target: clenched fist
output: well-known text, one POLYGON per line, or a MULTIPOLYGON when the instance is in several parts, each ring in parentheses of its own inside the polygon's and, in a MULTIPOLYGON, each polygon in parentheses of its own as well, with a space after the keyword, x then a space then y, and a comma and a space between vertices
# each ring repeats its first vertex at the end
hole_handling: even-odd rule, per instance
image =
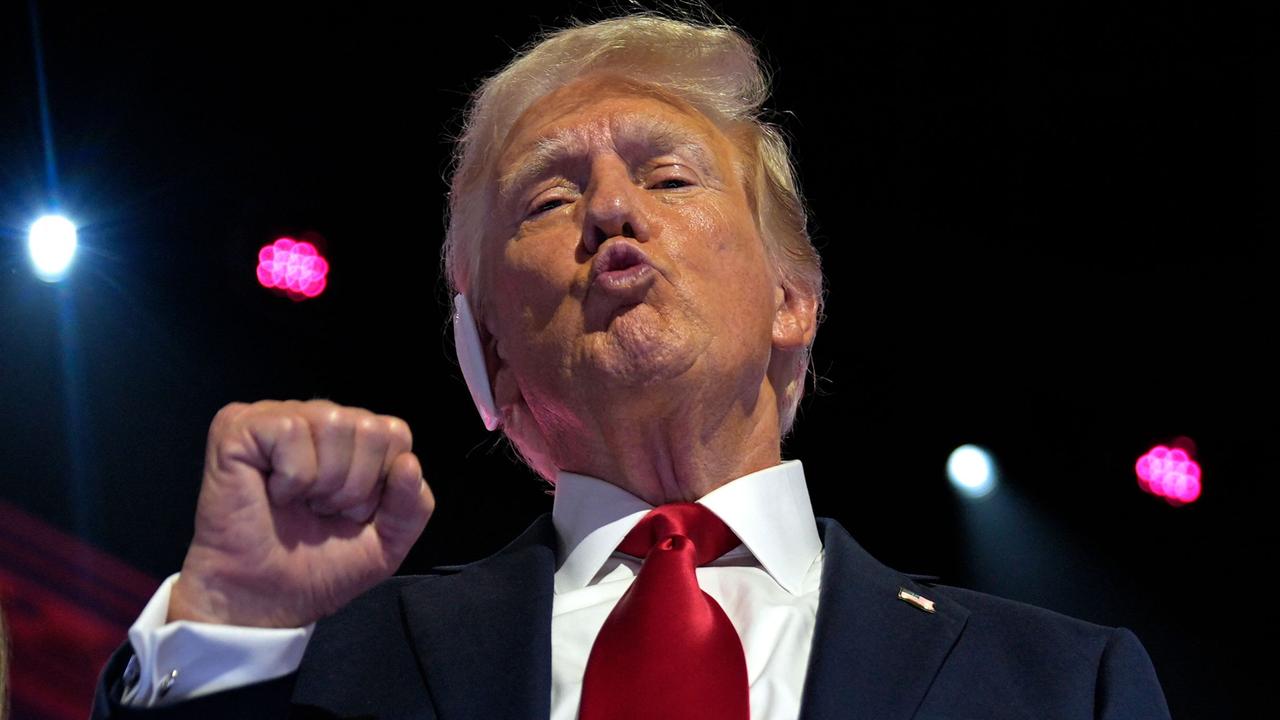
POLYGON ((411 433, 403 420, 321 400, 234 403, 221 409, 210 426, 194 536, 170 600, 169 621, 186 620, 259 627, 300 627, 329 615, 394 572, 421 533, 435 505, 412 447, 411 433))

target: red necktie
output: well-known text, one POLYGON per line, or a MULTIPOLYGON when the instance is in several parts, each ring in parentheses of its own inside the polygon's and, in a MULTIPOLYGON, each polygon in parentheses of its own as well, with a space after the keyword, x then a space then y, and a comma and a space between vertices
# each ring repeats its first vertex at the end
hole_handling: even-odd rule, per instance
POLYGON ((640 573, 606 620, 592 648, 585 672, 579 720, 693 720, 748 720, 749 712, 746 664, 740 638, 722 608, 698 586, 695 568, 712 561, 740 543, 732 531, 709 510, 693 502, 662 505, 646 515, 618 547, 621 552, 644 558, 640 573))

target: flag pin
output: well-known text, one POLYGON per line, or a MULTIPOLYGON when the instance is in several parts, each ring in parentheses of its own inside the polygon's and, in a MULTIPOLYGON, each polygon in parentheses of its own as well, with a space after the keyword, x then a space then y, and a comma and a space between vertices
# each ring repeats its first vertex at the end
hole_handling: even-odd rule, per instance
POLYGON ((897 597, 923 611, 930 613, 935 613, 935 606, 934 602, 915 593, 909 591, 904 588, 900 588, 897 597))

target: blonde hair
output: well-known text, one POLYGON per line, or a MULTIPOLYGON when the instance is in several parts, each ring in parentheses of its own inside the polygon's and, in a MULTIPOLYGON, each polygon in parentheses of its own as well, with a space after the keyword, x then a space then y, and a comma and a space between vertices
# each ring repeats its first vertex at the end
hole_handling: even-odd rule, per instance
MULTIPOLYGON (((658 88, 687 102, 729 133, 751 164, 743 179, 769 259, 788 289, 816 297, 820 318, 823 287, 820 260, 806 229, 807 215, 787 144, 779 129, 762 118, 770 84, 768 73, 751 42, 730 25, 671 18, 648 12, 550 31, 521 51, 505 68, 483 82, 471 98, 456 145, 448 208, 448 225, 443 250, 444 271, 453 292, 466 292, 475 311, 479 312, 481 244, 486 241, 495 198, 497 156, 509 132, 522 113, 542 97, 588 73, 604 71, 658 88)), ((802 392, 810 354, 808 349, 798 354, 791 376, 780 391, 780 425, 784 436, 791 428, 802 392)))

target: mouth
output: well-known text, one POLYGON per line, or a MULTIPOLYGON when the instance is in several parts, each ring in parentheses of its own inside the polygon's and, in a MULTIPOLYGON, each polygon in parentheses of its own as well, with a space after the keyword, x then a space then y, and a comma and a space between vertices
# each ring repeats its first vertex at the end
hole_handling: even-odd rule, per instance
POLYGON ((590 273, 590 286, 611 295, 635 295, 646 290, 655 278, 656 271, 645 253, 636 246, 623 242, 615 242, 600 252, 593 262, 590 273))

